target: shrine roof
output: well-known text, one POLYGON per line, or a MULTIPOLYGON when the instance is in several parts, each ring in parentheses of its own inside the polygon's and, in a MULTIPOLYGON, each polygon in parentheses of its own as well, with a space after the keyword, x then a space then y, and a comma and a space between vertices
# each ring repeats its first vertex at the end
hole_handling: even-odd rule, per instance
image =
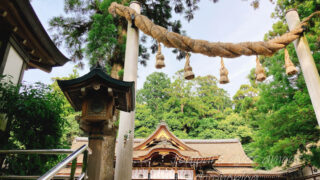
POLYGON ((159 125, 152 135, 145 139, 134 139, 134 150, 133 152, 134 158, 139 159, 139 157, 146 156, 152 151, 160 150, 164 148, 177 150, 180 153, 186 156, 197 158, 201 157, 204 158, 215 157, 219 157, 217 161, 215 161, 215 166, 224 167, 253 167, 254 165, 253 161, 246 155, 243 149, 241 142, 237 139, 179 139, 170 132, 166 124, 163 123, 159 125), (175 141, 174 146, 171 144, 162 145, 164 144, 157 144, 149 148, 145 148, 153 142, 157 142, 156 139, 158 139, 162 136, 167 136, 167 139, 170 140, 175 141), (185 147, 185 149, 178 149, 181 148, 185 147))
POLYGON ((198 151, 192 148, 187 145, 177 137, 171 132, 170 131, 166 123, 163 122, 159 124, 157 128, 149 137, 142 141, 141 142, 140 144, 134 147, 134 151, 139 151, 148 149, 154 144, 155 144, 160 141, 163 141, 163 139, 170 142, 175 146, 181 151, 198 151))
POLYGON ((252 167, 254 164, 252 160, 246 155, 242 147, 241 142, 237 139, 179 139, 169 130, 168 126, 164 123, 160 123, 157 128, 148 138, 144 139, 134 139, 134 154, 141 156, 143 153, 148 154, 148 148, 152 148, 151 146, 159 141, 162 137, 173 143, 175 145, 179 148, 177 148, 180 153, 185 153, 192 157, 219 157, 215 164, 218 166, 228 166, 233 165, 247 167, 252 167))
POLYGON ((10 37, 9 41, 23 54, 23 58, 27 64, 27 68, 37 68, 47 72, 51 71, 52 67, 61 66, 70 60, 62 54, 51 39, 42 25, 40 21, 32 7, 29 0, 0 0, 0 12, 3 14, 0 18, 0 25, 4 31, 8 31, 10 37))

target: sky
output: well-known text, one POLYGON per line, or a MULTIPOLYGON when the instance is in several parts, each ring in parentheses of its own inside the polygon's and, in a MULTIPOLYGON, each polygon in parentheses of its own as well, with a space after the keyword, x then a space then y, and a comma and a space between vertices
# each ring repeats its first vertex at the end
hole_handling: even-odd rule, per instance
MULTIPOLYGON (((267 1, 260 1, 260 7, 255 11, 248 1, 242 0, 221 0, 217 3, 212 3, 212 0, 201 0, 199 4, 199 10, 195 12, 194 18, 190 23, 183 19, 183 16, 174 16, 173 18, 182 19, 182 27, 186 32, 189 37, 196 39, 201 39, 213 42, 232 42, 234 43, 248 41, 259 41, 263 40, 264 34, 270 30, 275 20, 271 18, 271 14, 274 10, 275 5, 267 1)), ((255 56, 242 56, 237 58, 224 58, 225 65, 229 72, 229 77, 230 83, 218 87, 225 89, 229 94, 231 98, 239 88, 241 84, 249 84, 247 77, 251 69, 255 67, 255 56)), ((164 54, 166 67, 160 70, 155 68, 155 55, 151 54, 150 58, 146 67, 139 65, 138 70, 138 76, 137 85, 138 89, 142 88, 146 78, 150 74, 154 72, 164 72, 171 78, 178 70, 183 69, 185 61, 177 61, 171 49, 162 47, 162 53, 164 54)), ((49 34, 54 32, 49 31, 49 21, 53 16, 63 15, 64 0, 33 0, 32 5, 42 24, 49 34)), ((199 54, 193 54, 190 58, 190 63, 196 76, 214 75, 219 79, 220 57, 209 57, 199 54)), ((52 84, 51 77, 64 77, 71 73, 75 63, 69 62, 63 66, 54 68, 50 74, 37 69, 31 70, 27 70, 24 75, 23 80, 26 83, 41 82, 47 84, 52 84)), ((87 64, 84 69, 79 71, 80 75, 90 72, 87 64)), ((68 57, 70 56, 62 46, 58 48, 68 57)), ((85 58, 83 61, 86 62, 85 58)))

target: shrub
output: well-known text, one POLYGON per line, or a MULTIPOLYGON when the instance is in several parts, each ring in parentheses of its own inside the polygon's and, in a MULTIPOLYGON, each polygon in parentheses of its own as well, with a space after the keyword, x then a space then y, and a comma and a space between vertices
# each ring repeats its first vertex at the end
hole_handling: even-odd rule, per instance
MULTIPOLYGON (((65 122, 61 115, 63 112, 63 101, 61 97, 57 95, 57 92, 53 91, 46 85, 39 83, 32 85, 15 85, 2 77, 0 80, 0 113, 5 114, 7 119, 6 132, 1 132, 0 149, 49 149, 64 148, 61 139, 63 132, 63 127, 65 122)), ((9 174, 30 175, 37 175, 42 174, 56 164, 60 157, 56 155, 7 155, 4 162, 4 157, 0 157, 1 173, 9 174)))

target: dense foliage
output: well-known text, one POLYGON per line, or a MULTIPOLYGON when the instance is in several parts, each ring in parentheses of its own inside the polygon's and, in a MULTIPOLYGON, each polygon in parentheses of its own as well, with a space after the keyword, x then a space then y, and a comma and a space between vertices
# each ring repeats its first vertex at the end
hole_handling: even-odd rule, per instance
MULTIPOLYGON (((0 102, 0 113, 2 113, 2 118, 7 118, 6 132, 1 131, 0 145, 1 149, 48 149, 65 148, 61 140, 63 133, 65 122, 61 115, 63 111, 63 100, 54 92, 45 85, 38 83, 32 86, 28 85, 15 85, 2 78, 0 82, 0 91, 1 95, 0 102)), ((54 165, 60 157, 53 155, 7 155, 4 164, 1 168, 1 171, 9 174, 32 175, 42 174, 54 165)), ((1 157, 1 165, 3 162, 4 156, 1 157)))
MULTIPOLYGON (((270 57, 262 57, 263 63, 267 68, 269 78, 268 82, 259 85, 259 99, 255 106, 257 108, 255 120, 259 126, 259 128, 254 137, 254 143, 252 143, 252 154, 261 167, 271 168, 275 166, 279 166, 286 162, 288 166, 293 160, 298 151, 299 153, 296 158, 302 157, 306 162, 320 167, 319 151, 319 147, 306 148, 318 143, 320 136, 319 128, 304 79, 301 71, 295 77, 289 77, 285 74, 284 63, 284 54, 283 50, 270 57), (267 156, 272 157, 271 160, 265 160, 267 156), (308 152, 310 149, 313 153, 308 152)), ((316 0, 297 1, 283 0, 277 2, 276 11, 272 16, 280 20, 273 25, 273 29, 266 34, 265 38, 268 39, 278 36, 286 32, 288 28, 284 21, 285 11, 291 8, 296 8, 299 14, 301 19, 305 18, 315 11, 320 10, 320 2, 316 0)), ((319 38, 320 32, 320 22, 319 18, 313 18, 305 33, 316 64, 319 72, 320 56, 319 38)), ((298 59, 292 44, 287 47, 289 51, 292 61, 299 67, 298 59)))
POLYGON ((54 81, 50 86, 51 89, 55 92, 57 96, 63 100, 63 104, 62 105, 63 111, 61 115, 65 120, 65 126, 64 126, 62 139, 61 139, 64 144, 64 145, 71 146, 72 142, 73 141, 75 137, 83 136, 85 135, 83 131, 79 129, 79 124, 76 119, 76 116, 80 116, 80 112, 76 112, 70 104, 58 85, 57 81, 55 80, 67 80, 74 79, 79 77, 79 74, 75 68, 74 67, 72 74, 70 74, 66 77, 56 77, 51 79, 54 81))
POLYGON ((239 138, 245 144, 251 141, 252 131, 243 117, 238 114, 233 112, 232 107, 232 103, 226 91, 217 86, 217 79, 213 76, 198 77, 191 81, 184 80, 182 71, 178 71, 172 82, 164 73, 155 72, 148 76, 143 88, 137 92, 137 98, 136 127, 135 137, 146 137, 154 130, 160 121, 165 121, 171 129, 174 134, 181 138, 200 138, 204 139, 221 138, 239 138))

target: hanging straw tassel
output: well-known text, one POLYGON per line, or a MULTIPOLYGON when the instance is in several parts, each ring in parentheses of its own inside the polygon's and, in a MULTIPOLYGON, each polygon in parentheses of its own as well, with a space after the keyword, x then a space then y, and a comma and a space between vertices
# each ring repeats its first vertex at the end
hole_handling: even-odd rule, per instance
POLYGON ((258 56, 256 56, 256 71, 255 69, 256 76, 256 80, 261 82, 265 80, 266 78, 265 71, 260 62, 258 56))
POLYGON ((164 60, 164 56, 161 52, 161 46, 159 42, 158 43, 158 51, 156 57, 156 63, 155 67, 158 69, 160 69, 164 67, 165 67, 164 60))
POLYGON ((188 80, 194 79, 195 76, 193 72, 192 71, 192 67, 190 66, 189 53, 186 53, 186 61, 184 69, 184 78, 188 80))
POLYGON ((290 59, 290 57, 287 49, 286 47, 284 51, 285 55, 285 62, 286 74, 289 75, 293 75, 297 73, 298 72, 296 68, 290 59))
POLYGON ((228 71, 225 67, 224 64, 223 59, 221 56, 221 61, 220 76, 220 84, 225 84, 229 83, 228 75, 228 71))

